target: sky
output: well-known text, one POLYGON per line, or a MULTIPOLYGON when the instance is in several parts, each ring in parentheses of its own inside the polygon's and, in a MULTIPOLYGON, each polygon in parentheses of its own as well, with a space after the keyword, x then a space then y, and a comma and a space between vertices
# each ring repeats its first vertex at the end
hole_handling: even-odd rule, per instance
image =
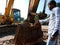
MULTIPOLYGON (((43 11, 44 3, 45 0, 40 0, 39 7, 38 5, 37 13, 42 12, 43 11)), ((51 12, 48 7, 48 4, 50 0, 47 0, 46 6, 46 10, 45 13, 50 14, 51 12)), ((57 3, 60 2, 60 0, 55 0, 57 3)))
MULTIPOLYGON (((15 0, 13 6, 13 8, 16 8, 21 10, 21 17, 25 17, 23 18, 26 19, 28 14, 28 12, 29 0, 15 0)), ((0 0, 0 14, 4 15, 6 4, 6 0, 0 0)), ((45 0, 40 0, 39 5, 37 9, 37 13, 42 12, 43 11, 44 1, 45 0)), ((49 14, 50 14, 50 10, 49 12, 48 6, 46 4, 46 13, 49 14)), ((56 2, 60 2, 60 0, 55 0, 56 2)), ((51 0, 47 0, 47 3, 48 5, 48 2, 51 0)))

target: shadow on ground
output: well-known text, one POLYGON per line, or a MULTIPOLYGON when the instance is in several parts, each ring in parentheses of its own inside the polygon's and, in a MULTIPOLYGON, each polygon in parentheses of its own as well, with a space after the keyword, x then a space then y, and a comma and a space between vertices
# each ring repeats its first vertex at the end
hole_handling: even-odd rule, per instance
POLYGON ((11 31, 9 32, 0 33, 0 38, 5 37, 3 36, 13 35, 16 33, 11 31))
POLYGON ((34 44, 32 45, 46 45, 46 42, 42 41, 34 44))

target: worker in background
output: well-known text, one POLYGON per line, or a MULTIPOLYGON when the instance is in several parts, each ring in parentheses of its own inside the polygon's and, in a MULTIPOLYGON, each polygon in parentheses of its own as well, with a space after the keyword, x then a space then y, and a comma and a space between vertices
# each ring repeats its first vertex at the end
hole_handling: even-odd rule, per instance
POLYGON ((51 0, 48 4, 48 6, 50 10, 51 11, 52 11, 51 15, 50 16, 49 26, 48 31, 48 37, 47 44, 45 45, 58 45, 58 36, 60 33, 60 8, 56 6, 56 2, 53 0, 51 0))

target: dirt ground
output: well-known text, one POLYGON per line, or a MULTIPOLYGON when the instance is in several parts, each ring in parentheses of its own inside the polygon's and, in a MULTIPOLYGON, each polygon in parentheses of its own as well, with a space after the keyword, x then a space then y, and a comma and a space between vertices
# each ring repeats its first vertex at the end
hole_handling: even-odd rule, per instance
MULTIPOLYGON (((5 34, 0 34, 0 45, 14 45, 13 39, 14 39, 15 34, 8 34, 7 36, 7 33, 3 33, 5 34)), ((44 34, 43 38, 44 36, 44 40, 42 41, 47 42, 47 38, 48 32, 47 33, 48 29, 48 26, 42 26, 42 29, 44 34)), ((60 45, 60 38, 58 39, 59 41, 59 45, 60 45)))

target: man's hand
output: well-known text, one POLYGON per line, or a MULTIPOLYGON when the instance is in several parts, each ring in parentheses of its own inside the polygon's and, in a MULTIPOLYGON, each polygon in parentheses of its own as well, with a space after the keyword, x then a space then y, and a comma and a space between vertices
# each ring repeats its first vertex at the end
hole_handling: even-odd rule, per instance
POLYGON ((55 39, 55 37, 53 35, 51 38, 51 41, 54 41, 55 39))

